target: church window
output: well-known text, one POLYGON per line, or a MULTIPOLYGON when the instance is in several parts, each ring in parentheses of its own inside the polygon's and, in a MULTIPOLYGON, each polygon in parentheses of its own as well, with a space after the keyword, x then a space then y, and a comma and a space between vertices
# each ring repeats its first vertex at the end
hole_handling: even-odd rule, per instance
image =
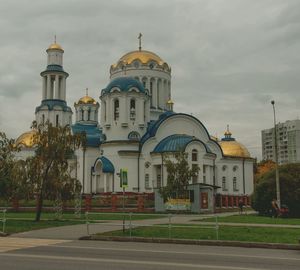
POLYGON ((225 164, 222 168, 223 171, 226 171, 227 167, 225 164))
POLYGON ((131 140, 137 141, 140 140, 140 134, 138 132, 134 131, 130 132, 128 135, 128 139, 131 140))
MULTIPOLYGON (((192 178, 192 183, 194 184, 198 182, 198 171, 192 178)), ((197 170, 195 169, 199 166, 196 164, 192 164, 192 169, 195 170, 197 170)))
POLYGON ((143 83, 144 88, 146 88, 146 81, 141 82, 143 83))
POLYGON ((90 117, 91 116, 91 112, 92 111, 88 110, 88 119, 86 120, 90 121, 91 120, 90 117))
POLYGON ((42 118, 42 124, 46 123, 45 122, 45 115, 43 113, 42 118))
POLYGON ((193 162, 198 161, 198 151, 195 149, 193 149, 192 152, 192 160, 193 162))
POLYGON ((81 113, 81 119, 83 122, 84 118, 84 110, 82 110, 81 113))
POLYGON ((149 174, 145 174, 145 189, 149 189, 150 187, 149 174))
POLYGON ((233 168, 233 172, 236 172, 238 168, 238 166, 234 166, 233 168))
POLYGON ((135 99, 131 99, 130 102, 130 120, 135 120, 136 114, 136 104, 135 99))
POLYGON ((222 190, 225 191, 227 190, 226 185, 226 177, 222 177, 222 190))
POLYGON ((117 98, 114 102, 114 119, 115 121, 119 120, 119 101, 117 98))
POLYGON ((235 177, 233 177, 233 189, 234 191, 238 191, 237 184, 237 178, 235 177))
POLYGON ((56 127, 58 127, 59 123, 59 115, 56 115, 56 127))

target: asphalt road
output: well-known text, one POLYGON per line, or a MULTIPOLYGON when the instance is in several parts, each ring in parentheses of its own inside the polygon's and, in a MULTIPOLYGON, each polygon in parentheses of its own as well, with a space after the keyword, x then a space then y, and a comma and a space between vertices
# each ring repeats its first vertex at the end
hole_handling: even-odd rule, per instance
POLYGON ((108 270, 112 269, 116 269, 120 270, 125 269, 131 270, 140 269, 146 270, 151 269, 159 270, 196 269, 238 270, 283 269, 285 270, 294 269, 300 270, 300 251, 261 249, 242 248, 230 247, 220 247, 185 245, 156 244, 146 243, 133 243, 113 242, 91 241, 65 241, 51 242, 47 243, 43 240, 35 245, 34 239, 23 243, 19 241, 15 242, 6 243, 2 240, 2 251, 0 251, 0 269, 17 270, 15 269, 30 270, 41 269, 45 270, 68 269, 76 270, 79 269, 104 269, 108 270), (11 249, 8 245, 12 245, 11 249))

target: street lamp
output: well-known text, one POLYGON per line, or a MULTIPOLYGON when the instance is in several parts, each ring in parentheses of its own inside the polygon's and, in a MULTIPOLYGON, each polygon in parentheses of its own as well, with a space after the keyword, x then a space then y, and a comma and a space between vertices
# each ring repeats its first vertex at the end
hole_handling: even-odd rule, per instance
POLYGON ((274 123, 274 128, 275 146, 275 164, 276 182, 276 189, 277 201, 279 208, 281 207, 280 190, 279 174, 278 161, 278 150, 277 135, 276 122, 275 105, 275 101, 273 100, 272 99, 271 103, 273 107, 274 123))

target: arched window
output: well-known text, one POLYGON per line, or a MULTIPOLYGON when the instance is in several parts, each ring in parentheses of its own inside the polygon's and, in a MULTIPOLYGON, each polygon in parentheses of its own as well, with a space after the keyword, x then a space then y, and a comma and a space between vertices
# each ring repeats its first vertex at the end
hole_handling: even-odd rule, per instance
POLYGON ((46 123, 45 122, 45 115, 43 113, 42 118, 42 124, 46 123))
POLYGON ((84 110, 81 110, 81 121, 85 120, 84 119, 84 110))
POLYGON ((226 177, 222 177, 222 190, 225 191, 227 190, 226 185, 226 177))
POLYGON ((88 112, 88 119, 86 120, 90 121, 91 119, 90 120, 91 115, 91 111, 89 109, 88 112))
POLYGON ((56 115, 56 127, 58 127, 59 123, 59 115, 56 115))
POLYGON ((130 120, 135 120, 136 114, 136 103, 135 99, 131 99, 130 102, 130 120))
POLYGON ((114 102, 114 119, 116 122, 119 118, 119 101, 117 98, 114 102))
POLYGON ((192 161, 194 162, 198 161, 198 151, 195 149, 193 149, 192 152, 192 161))
POLYGON ((103 102, 104 109, 103 107, 104 115, 104 121, 106 121, 106 114, 107 116, 106 107, 106 102, 103 102))
POLYGON ((233 177, 233 191, 238 191, 237 184, 237 178, 235 177, 233 177))

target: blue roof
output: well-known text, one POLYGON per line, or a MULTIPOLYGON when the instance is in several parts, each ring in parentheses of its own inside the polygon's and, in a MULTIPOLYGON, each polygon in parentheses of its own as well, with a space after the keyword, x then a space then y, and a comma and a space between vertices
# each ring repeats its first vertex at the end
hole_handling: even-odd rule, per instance
POLYGON ((175 152, 182 151, 184 150, 186 145, 192 141, 193 141, 194 138, 192 136, 175 134, 173 135, 171 135, 165 138, 157 144, 157 145, 153 151, 154 152, 158 153, 165 152, 175 152))
POLYGON ((41 105, 36 107, 35 112, 36 114, 43 106, 47 106, 49 111, 51 111, 55 108, 53 107, 56 106, 60 107, 64 111, 72 112, 71 108, 68 106, 67 105, 66 101, 57 99, 45 99, 47 100, 42 100, 41 105))
POLYGON ((175 113, 171 111, 167 111, 165 112, 159 116, 159 119, 155 121, 153 120, 149 122, 146 133, 145 133, 141 139, 141 143, 143 143, 149 138, 155 136, 157 130, 161 123, 171 115, 174 115, 175 113))
POLYGON ((105 173, 114 173, 115 171, 114 167, 110 160, 103 156, 102 157, 98 157, 95 161, 93 168, 94 168, 98 160, 100 160, 102 164, 102 172, 105 173))
POLYGON ((190 142, 195 141, 199 142, 203 144, 206 150, 206 152, 212 153, 208 146, 198 139, 192 136, 183 134, 175 134, 169 136, 165 138, 157 144, 153 151, 155 153, 171 152, 175 152, 184 151, 186 147, 190 142))
POLYGON ((102 132, 97 125, 98 124, 85 124, 77 123, 73 125, 72 126, 72 130, 74 134, 83 133, 83 131, 86 135, 86 146, 93 147, 98 147, 101 143, 103 140, 103 136, 102 132))
POLYGON ((57 65, 53 64, 52 65, 48 65, 46 69, 46 71, 45 69, 42 73, 41 71, 41 75, 43 75, 43 73, 47 72, 51 71, 49 72, 53 71, 58 72, 62 72, 68 75, 69 75, 68 73, 64 71, 63 67, 61 65, 57 65))
POLYGON ((120 91, 129 91, 132 87, 137 88, 140 92, 145 93, 145 89, 141 82, 140 82, 132 77, 120 77, 112 80, 107 86, 107 87, 102 90, 101 94, 105 93, 109 93, 112 89, 116 87, 120 89, 120 91))

